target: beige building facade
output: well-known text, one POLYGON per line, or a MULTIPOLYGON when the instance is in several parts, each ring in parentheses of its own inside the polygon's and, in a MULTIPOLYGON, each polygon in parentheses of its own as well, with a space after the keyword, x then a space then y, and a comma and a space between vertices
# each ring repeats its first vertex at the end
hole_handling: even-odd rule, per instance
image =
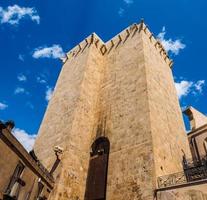
POLYGON ((54 180, 47 170, 30 155, 17 140, 13 135, 10 128, 2 123, 0 123, 0 200, 43 200, 47 199, 50 193, 54 186, 54 180))
POLYGON ((184 113, 189 119, 190 123, 190 127, 191 129, 188 135, 190 147, 193 159, 195 160, 199 160, 203 158, 207 155, 207 118, 205 115, 194 108, 192 107, 188 107, 184 112, 184 113))
POLYGON ((207 117, 202 113, 193 107, 189 107, 182 112, 188 117, 190 126, 190 131, 188 131, 188 138, 191 152, 192 156, 192 159, 183 159, 183 171, 158 178, 157 199, 166 200, 175 200, 179 199, 184 200, 207 200, 207 182, 206 178, 207 172, 207 142, 206 144, 207 138, 207 117))
POLYGON ((51 199, 92 200, 98 199, 117 200, 125 200, 138 199, 149 200, 155 198, 155 191, 158 187, 157 178, 161 176, 183 171, 183 156, 191 158, 190 149, 174 84, 171 67, 172 63, 161 44, 154 37, 145 24, 141 22, 140 24, 134 24, 126 29, 106 43, 101 40, 96 34, 92 34, 68 53, 66 58, 51 100, 43 120, 34 148, 37 155, 46 167, 50 167, 54 160, 52 152, 53 147, 57 145, 64 149, 62 161, 55 176, 56 182, 55 187, 51 195, 51 199), (47 141, 47 148, 42 144, 47 141))

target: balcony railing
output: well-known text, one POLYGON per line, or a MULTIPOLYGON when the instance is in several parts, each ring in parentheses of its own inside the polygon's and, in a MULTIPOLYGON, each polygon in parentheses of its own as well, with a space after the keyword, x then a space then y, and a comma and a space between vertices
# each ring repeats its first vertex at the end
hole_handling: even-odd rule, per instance
POLYGON ((205 156, 204 156, 199 160, 195 160, 187 159, 189 160, 184 159, 183 162, 183 170, 184 171, 180 172, 159 177, 158 178, 157 180, 158 184, 158 188, 162 188, 171 187, 173 186, 185 184, 197 181, 204 179, 207 179, 207 157, 205 156))
POLYGON ((158 188, 162 188, 178 185, 182 184, 187 183, 187 180, 185 175, 184 172, 181 172, 177 173, 164 176, 158 177, 158 188))

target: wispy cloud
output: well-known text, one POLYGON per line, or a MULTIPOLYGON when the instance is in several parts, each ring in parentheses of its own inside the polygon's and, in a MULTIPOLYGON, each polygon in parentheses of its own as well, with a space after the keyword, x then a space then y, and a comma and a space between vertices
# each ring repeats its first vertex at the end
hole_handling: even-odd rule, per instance
POLYGON ((24 59, 24 55, 20 54, 18 55, 18 59, 22 61, 23 63, 24 59))
POLYGON ((23 18, 27 19, 26 18, 30 19, 38 24, 40 23, 40 17, 37 13, 36 9, 35 8, 27 7, 21 7, 17 5, 12 5, 14 6, 9 6, 6 8, 0 7, 0 22, 1 24, 6 23, 13 25, 18 25, 20 20, 22 20, 23 18))
POLYGON ((30 102, 28 101, 26 104, 26 106, 32 109, 34 109, 34 105, 30 102))
POLYGON ((127 4, 128 7, 134 3, 134 0, 123 0, 123 1, 125 5, 122 6, 124 7, 120 7, 118 11, 118 15, 121 17, 124 15, 126 6, 127 4))
POLYGON ((0 102, 0 110, 5 110, 8 106, 8 105, 0 102))
POLYGON ((17 78, 20 82, 24 82, 27 81, 27 77, 23 74, 19 74, 17 77, 17 78))
POLYGON ((205 81, 204 80, 200 80, 196 82, 184 80, 180 80, 182 81, 175 82, 175 86, 177 91, 177 94, 179 98, 180 99, 190 94, 197 95, 202 94, 203 88, 205 84, 205 81))
POLYGON ((12 132, 13 134, 17 139, 25 148, 28 151, 32 150, 36 137, 36 135, 34 134, 32 135, 28 133, 24 130, 18 128, 14 128, 12 132))
POLYGON ((184 81, 176 82, 175 81, 175 85, 177 92, 177 94, 179 98, 180 99, 185 96, 186 96, 190 93, 192 85, 193 85, 193 82, 186 81, 182 80, 184 81))
POLYGON ((39 76, 36 78, 36 80, 37 82, 42 84, 46 84, 47 82, 45 79, 39 76))
POLYGON ((48 86, 45 94, 45 99, 46 101, 50 101, 50 100, 52 97, 53 92, 53 88, 49 87, 48 86))
POLYGON ((161 32, 157 35, 157 39, 161 42, 166 51, 171 53, 175 55, 178 55, 180 51, 181 50, 185 48, 187 46, 179 39, 173 40, 170 38, 171 39, 167 39, 165 38, 166 32, 166 31, 165 27, 163 27, 161 32))
POLYGON ((56 44, 52 45, 54 46, 48 47, 39 47, 35 49, 32 56, 34 56, 32 57, 36 59, 43 58, 51 58, 55 59, 63 57, 65 57, 65 54, 61 46, 56 44))
POLYGON ((30 94, 22 87, 17 87, 14 92, 14 94, 30 94))
POLYGON ((129 5, 134 3, 134 0, 123 0, 124 2, 125 3, 129 5))
POLYGON ((119 8, 118 14, 120 15, 118 16, 123 16, 123 15, 125 11, 123 8, 119 8))
POLYGON ((197 83, 195 85, 195 89, 200 93, 204 92, 203 91, 203 87, 205 84, 205 80, 201 80, 197 81, 197 83))

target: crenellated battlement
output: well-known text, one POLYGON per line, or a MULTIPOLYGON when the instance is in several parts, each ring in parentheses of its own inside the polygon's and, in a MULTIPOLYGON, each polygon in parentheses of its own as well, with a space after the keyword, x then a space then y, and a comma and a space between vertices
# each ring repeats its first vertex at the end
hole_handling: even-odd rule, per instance
POLYGON ((68 59, 75 57, 76 57, 83 52, 86 48, 90 48, 93 44, 103 56, 109 54, 113 51, 125 44, 127 40, 132 39, 133 39, 136 34, 140 34, 142 31, 148 37, 153 47, 158 51, 160 55, 167 64, 171 67, 172 67, 173 63, 163 46, 156 38, 153 33, 149 30, 148 26, 145 24, 143 20, 139 23, 140 24, 135 23, 128 27, 108 41, 106 42, 102 41, 102 39, 95 33, 93 33, 77 45, 67 53, 66 52, 66 57, 61 59, 64 64, 68 59))
POLYGON ((128 27, 108 41, 107 41, 105 45, 106 45, 107 53, 108 54, 112 51, 116 50, 119 46, 120 47, 125 44, 127 40, 131 38, 132 39, 136 33, 141 31, 142 27, 141 29, 142 24, 141 23, 139 24, 134 24, 128 27))
POLYGON ((61 59, 64 64, 68 59, 69 59, 73 57, 77 57, 80 53, 84 52, 85 49, 90 47, 91 45, 95 45, 95 46, 100 52, 101 53, 104 55, 105 49, 102 48, 105 48, 105 43, 98 37, 96 33, 93 33, 90 35, 85 39, 73 48, 67 53, 66 52, 66 57, 61 59))
POLYGON ((149 29, 147 25, 143 23, 143 27, 142 29, 143 31, 147 36, 150 40, 153 46, 156 48, 160 55, 169 66, 172 67, 173 63, 173 62, 170 58, 168 54, 161 43, 154 35, 149 29))

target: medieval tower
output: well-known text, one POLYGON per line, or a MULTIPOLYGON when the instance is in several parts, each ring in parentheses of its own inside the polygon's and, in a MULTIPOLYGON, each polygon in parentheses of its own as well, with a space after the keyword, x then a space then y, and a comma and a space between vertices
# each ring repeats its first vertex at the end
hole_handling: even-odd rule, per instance
POLYGON ((190 157, 190 152, 181 112, 175 88, 171 69, 172 63, 162 46, 154 37, 145 24, 141 22, 140 24, 134 24, 126 29, 105 44, 95 33, 88 37, 68 53, 54 91, 53 96, 49 104, 38 134, 34 149, 37 155, 46 167, 50 169, 56 159, 53 152, 55 146, 60 146, 63 150, 61 162, 54 174, 56 180, 55 187, 50 196, 50 200, 153 200, 153 190, 157 187, 157 177, 175 172, 182 171, 182 156, 190 157))

